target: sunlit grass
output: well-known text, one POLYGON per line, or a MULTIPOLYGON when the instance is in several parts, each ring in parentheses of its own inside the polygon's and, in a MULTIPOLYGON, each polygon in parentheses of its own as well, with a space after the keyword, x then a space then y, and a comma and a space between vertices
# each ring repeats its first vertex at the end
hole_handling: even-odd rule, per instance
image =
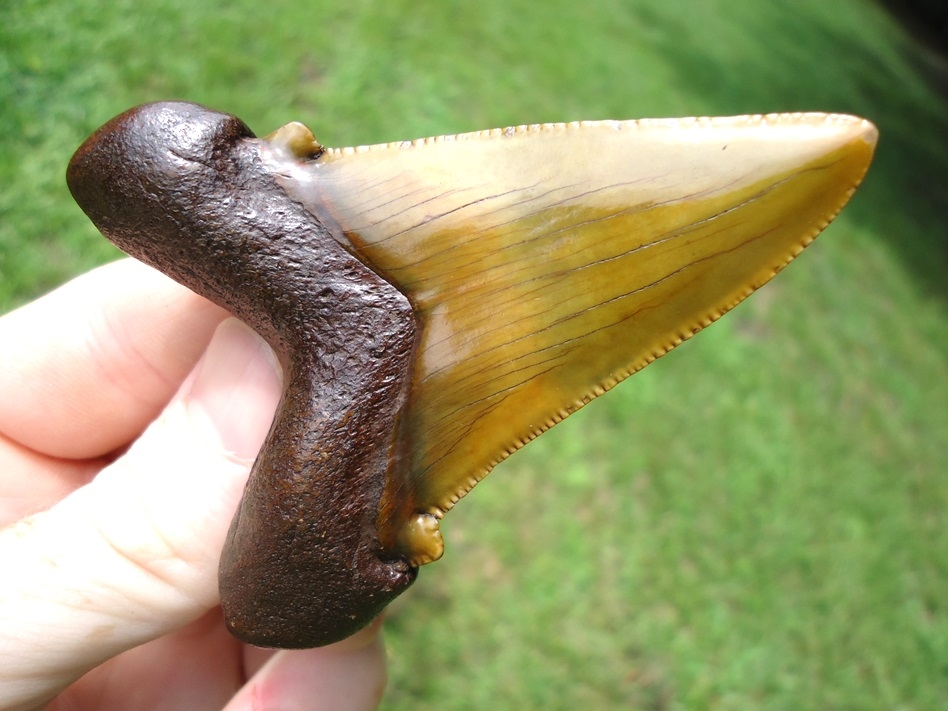
POLYGON ((948 706, 948 526, 948 318, 945 305, 948 105, 926 85, 901 33, 869 2, 797 3, 645 1, 318 2, 12 2, 0 6, 0 306, 10 307, 115 254, 71 203, 62 178, 69 155, 86 135, 117 112, 142 101, 182 97, 234 112, 262 134, 291 119, 305 120, 326 145, 347 145, 537 121, 794 110, 849 111, 877 121, 882 137, 876 164, 852 206, 797 263, 726 319, 559 426, 500 467, 444 520, 448 552, 388 615, 392 669, 387 709, 933 709, 948 706))

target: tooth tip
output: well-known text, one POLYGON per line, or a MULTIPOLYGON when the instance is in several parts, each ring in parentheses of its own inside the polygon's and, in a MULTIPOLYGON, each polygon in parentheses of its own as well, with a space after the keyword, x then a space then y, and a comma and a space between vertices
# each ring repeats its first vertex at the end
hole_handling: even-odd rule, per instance
POLYGON ((841 127, 848 138, 855 139, 861 139, 871 145, 875 145, 878 139, 879 132, 877 128, 871 121, 857 116, 845 114, 831 114, 826 117, 841 127))
POLYGON ((862 118, 860 126, 860 135, 862 139, 873 146, 878 142, 879 132, 877 128, 872 122, 862 118))

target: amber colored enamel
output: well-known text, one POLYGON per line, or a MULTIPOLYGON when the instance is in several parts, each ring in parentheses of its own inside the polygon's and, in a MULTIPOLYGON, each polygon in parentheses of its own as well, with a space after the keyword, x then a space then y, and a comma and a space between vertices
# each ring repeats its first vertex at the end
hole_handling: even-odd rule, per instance
MULTIPOLYGON (((723 118, 564 124, 525 127, 354 149, 329 149, 320 159, 284 170, 283 187, 312 211, 363 260, 410 298, 421 330, 403 431, 410 439, 411 460, 388 481, 379 522, 381 541, 390 547, 422 547, 421 533, 403 534, 413 516, 426 513, 438 518, 510 453, 723 315, 791 261, 838 213, 861 180, 874 152, 876 128, 856 117, 818 113, 723 118)), ((416 551, 415 563, 440 556, 440 537, 429 542, 436 553, 416 551)))

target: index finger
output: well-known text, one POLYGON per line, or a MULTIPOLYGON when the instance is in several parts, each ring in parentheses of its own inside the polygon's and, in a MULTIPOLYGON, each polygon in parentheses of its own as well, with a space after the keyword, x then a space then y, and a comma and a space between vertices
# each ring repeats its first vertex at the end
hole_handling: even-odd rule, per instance
POLYGON ((227 316, 227 312, 151 268, 132 260, 123 260, 99 268, 72 281, 40 299, 0 318, 0 434, 43 455, 72 459, 87 459, 103 456, 129 443, 159 414, 204 351, 217 325, 227 316))

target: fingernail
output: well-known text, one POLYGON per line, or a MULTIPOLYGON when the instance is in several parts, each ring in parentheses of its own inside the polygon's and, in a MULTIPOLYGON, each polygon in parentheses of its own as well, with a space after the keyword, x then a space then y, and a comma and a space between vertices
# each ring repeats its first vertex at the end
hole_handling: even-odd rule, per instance
POLYGON ((282 371, 272 350, 261 337, 236 318, 228 318, 218 327, 196 370, 192 383, 185 396, 186 405, 194 425, 211 446, 219 447, 232 457, 249 460, 255 458, 267 434, 282 391, 282 371))

